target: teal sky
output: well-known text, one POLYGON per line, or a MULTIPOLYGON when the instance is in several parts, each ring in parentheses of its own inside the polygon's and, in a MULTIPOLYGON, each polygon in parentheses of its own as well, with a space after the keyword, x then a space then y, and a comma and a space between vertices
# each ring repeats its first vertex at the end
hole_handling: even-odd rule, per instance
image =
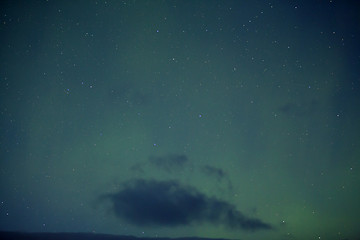
MULTIPOLYGON (((359 5, 354 1, 70 1, 50 1, 2 1, 0 8, 0 230, 42 232, 91 232, 150 237, 177 237, 190 236, 241 239, 357 239, 360 235, 359 213, 360 189, 360 28, 359 5), (152 193, 166 203, 177 193, 179 210, 190 194, 193 198, 204 200, 204 205, 183 212, 187 220, 183 223, 173 215, 164 223, 157 222, 156 216, 149 214, 149 220, 140 224, 135 218, 144 205, 152 201, 152 193), (210 207, 222 202, 224 209, 241 216, 231 223, 222 208, 210 207), (154 192, 161 184, 170 185, 168 192, 154 192), (137 180, 145 182, 142 187, 127 184, 137 180), (249 226, 242 225, 247 218, 249 226), (126 203, 128 207, 116 207, 126 203)), ((169 210, 165 205, 159 204, 158 216, 169 210)))

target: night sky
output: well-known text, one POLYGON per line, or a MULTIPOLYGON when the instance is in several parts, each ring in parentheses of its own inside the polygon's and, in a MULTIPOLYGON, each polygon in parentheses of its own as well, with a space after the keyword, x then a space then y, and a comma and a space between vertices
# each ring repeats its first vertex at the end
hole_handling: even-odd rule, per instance
POLYGON ((253 1, 89 1, 1 1, 0 8, 0 231, 58 232, 89 232, 147 237, 177 237, 190 236, 252 240, 263 239, 357 239, 360 235, 360 5, 355 1, 253 1))

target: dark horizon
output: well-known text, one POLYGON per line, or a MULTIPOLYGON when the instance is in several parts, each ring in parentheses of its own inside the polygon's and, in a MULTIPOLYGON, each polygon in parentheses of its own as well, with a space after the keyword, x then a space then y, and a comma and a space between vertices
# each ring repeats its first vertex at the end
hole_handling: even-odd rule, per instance
POLYGON ((98 239, 109 240, 137 240, 141 239, 146 240, 156 240, 154 239, 161 240, 242 240, 240 239, 233 239, 213 238, 191 237, 192 236, 186 237, 171 238, 165 237, 140 237, 125 235, 121 235, 98 233, 89 233, 81 232, 77 233, 63 232, 32 232, 10 231, 0 231, 0 239, 5 240, 13 240, 11 239, 21 240, 25 239, 30 240, 45 240, 49 239, 58 240, 56 239, 67 240, 77 239, 80 240, 94 240, 98 239))

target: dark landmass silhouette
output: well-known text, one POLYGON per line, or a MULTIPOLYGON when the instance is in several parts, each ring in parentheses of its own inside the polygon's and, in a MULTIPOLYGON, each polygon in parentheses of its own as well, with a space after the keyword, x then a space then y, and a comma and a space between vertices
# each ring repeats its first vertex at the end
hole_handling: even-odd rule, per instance
POLYGON ((174 238, 152 237, 154 238, 148 237, 140 237, 117 235, 106 234, 88 233, 44 233, 20 232, 0 231, 0 239, 3 240, 62 240, 226 240, 228 239, 216 238, 208 238, 190 237, 174 238))

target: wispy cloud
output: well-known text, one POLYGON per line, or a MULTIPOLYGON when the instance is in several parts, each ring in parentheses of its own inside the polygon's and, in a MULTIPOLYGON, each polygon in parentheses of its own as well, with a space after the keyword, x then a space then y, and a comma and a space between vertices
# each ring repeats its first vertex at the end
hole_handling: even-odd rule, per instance
POLYGON ((151 156, 149 157, 149 161, 150 163, 158 168, 160 168, 169 172, 183 168, 184 166, 188 161, 188 159, 186 155, 180 154, 170 154, 168 155, 160 156, 154 157, 156 156, 151 156))

